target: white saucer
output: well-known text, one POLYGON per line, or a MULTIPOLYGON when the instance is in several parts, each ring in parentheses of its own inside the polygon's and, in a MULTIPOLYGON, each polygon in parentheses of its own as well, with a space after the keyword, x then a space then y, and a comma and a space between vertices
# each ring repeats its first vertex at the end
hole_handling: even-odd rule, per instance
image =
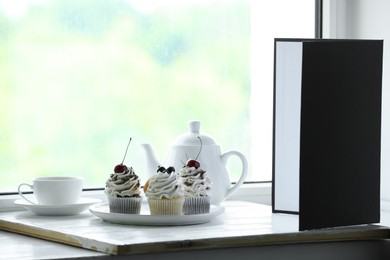
POLYGON ((23 199, 19 199, 14 202, 14 204, 21 206, 30 211, 38 215, 54 216, 58 216, 75 215, 80 213, 84 211, 94 204, 101 202, 101 200, 92 198, 81 198, 78 202, 74 204, 58 205, 45 205, 33 204, 23 199))
POLYGON ((224 207, 215 205, 210 205, 210 212, 204 214, 182 215, 150 215, 150 212, 147 203, 143 202, 142 205, 140 214, 133 214, 111 213, 109 209, 108 203, 103 203, 94 205, 89 208, 91 213, 107 222, 115 223, 119 224, 142 225, 162 225, 166 226, 181 225, 188 225, 206 223, 210 221, 225 211, 224 207))

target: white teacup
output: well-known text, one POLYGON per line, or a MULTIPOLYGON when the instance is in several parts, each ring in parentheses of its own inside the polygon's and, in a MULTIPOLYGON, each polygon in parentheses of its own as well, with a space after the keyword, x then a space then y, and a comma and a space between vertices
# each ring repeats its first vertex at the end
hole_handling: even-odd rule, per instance
POLYGON ((77 202, 80 198, 83 186, 83 177, 61 177, 53 176, 51 177, 41 177, 34 179, 32 184, 23 183, 18 186, 18 192, 22 198, 29 202, 33 204, 37 204, 25 197, 21 190, 21 186, 27 186, 33 191, 38 204, 42 205, 58 205, 73 204, 77 202))

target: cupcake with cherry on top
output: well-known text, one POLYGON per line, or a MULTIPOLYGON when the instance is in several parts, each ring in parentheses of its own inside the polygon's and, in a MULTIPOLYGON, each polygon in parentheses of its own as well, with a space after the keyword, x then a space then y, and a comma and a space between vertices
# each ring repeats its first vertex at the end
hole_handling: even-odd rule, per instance
POLYGON ((183 183, 185 200, 183 208, 183 214, 187 215, 192 214, 198 214, 209 213, 210 209, 211 184, 211 180, 205 170, 202 169, 199 161, 197 161, 202 149, 202 141, 200 137, 198 137, 200 141, 200 149, 195 159, 189 159, 186 163, 180 170, 179 174, 181 178, 183 183))
POLYGON ((140 213, 142 199, 141 195, 140 180, 134 171, 134 170, 131 166, 130 168, 123 164, 131 139, 131 137, 126 150, 125 155, 121 163, 115 166, 114 171, 106 181, 105 192, 107 196, 109 204, 110 212, 115 213, 138 214, 140 213))
POLYGON ((182 180, 184 188, 184 192, 185 200, 183 208, 183 214, 189 215, 190 214, 198 214, 209 213, 210 209, 211 182, 205 170, 202 169, 199 162, 191 158, 180 170, 180 176, 182 180))

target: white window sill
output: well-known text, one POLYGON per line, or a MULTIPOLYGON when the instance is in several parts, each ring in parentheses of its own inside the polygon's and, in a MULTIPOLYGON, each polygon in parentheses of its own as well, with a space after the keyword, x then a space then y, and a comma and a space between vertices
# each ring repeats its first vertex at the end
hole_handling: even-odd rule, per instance
MULTIPOLYGON (((272 185, 270 181, 266 183, 247 183, 243 185, 239 190, 227 199, 232 200, 236 200, 252 202, 267 205, 271 205, 271 197, 272 185)), ((4 195, 0 197, 0 212, 9 211, 20 210, 21 208, 15 205, 13 202, 21 197, 18 195, 4 195)), ((83 196, 87 197, 91 197, 100 199, 105 202, 106 198, 102 190, 97 190, 95 191, 84 191, 83 196)))
POLYGON ((272 183, 270 182, 266 182, 262 183, 249 183, 245 184, 235 193, 230 197, 227 199, 232 200, 238 200, 251 202, 268 205, 271 205, 272 187, 272 183))
MULTIPOLYGON (((239 190, 227 199, 230 200, 236 200, 252 202, 262 204, 268 205, 272 205, 272 182, 266 182, 262 183, 247 183, 242 186, 239 190)), ((18 195, 4 195, 0 197, 0 212, 9 211, 20 210, 21 208, 17 207, 13 202, 21 197, 18 195)), ((100 190, 96 191, 85 191, 83 196, 90 197, 98 198, 105 202, 106 198, 104 193, 100 190)), ((390 212, 390 200, 382 199, 381 202, 381 210, 386 212, 390 212)))

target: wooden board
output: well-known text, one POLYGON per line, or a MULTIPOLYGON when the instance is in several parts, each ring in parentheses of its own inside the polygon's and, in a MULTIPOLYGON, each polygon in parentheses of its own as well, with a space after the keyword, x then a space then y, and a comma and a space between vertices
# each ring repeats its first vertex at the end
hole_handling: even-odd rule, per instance
POLYGON ((0 213, 0 229, 74 246, 112 254, 121 254, 199 249, 249 246, 294 243, 318 242, 327 241, 368 240, 390 238, 390 228, 376 225, 367 225, 299 232, 298 227, 298 216, 293 215, 271 214, 271 207, 253 203, 233 201, 228 201, 223 204, 226 209, 224 213, 208 223, 198 225, 180 226, 144 226, 122 225, 107 223, 87 212, 75 216, 59 217, 52 217, 38 216, 26 211, 0 213))

